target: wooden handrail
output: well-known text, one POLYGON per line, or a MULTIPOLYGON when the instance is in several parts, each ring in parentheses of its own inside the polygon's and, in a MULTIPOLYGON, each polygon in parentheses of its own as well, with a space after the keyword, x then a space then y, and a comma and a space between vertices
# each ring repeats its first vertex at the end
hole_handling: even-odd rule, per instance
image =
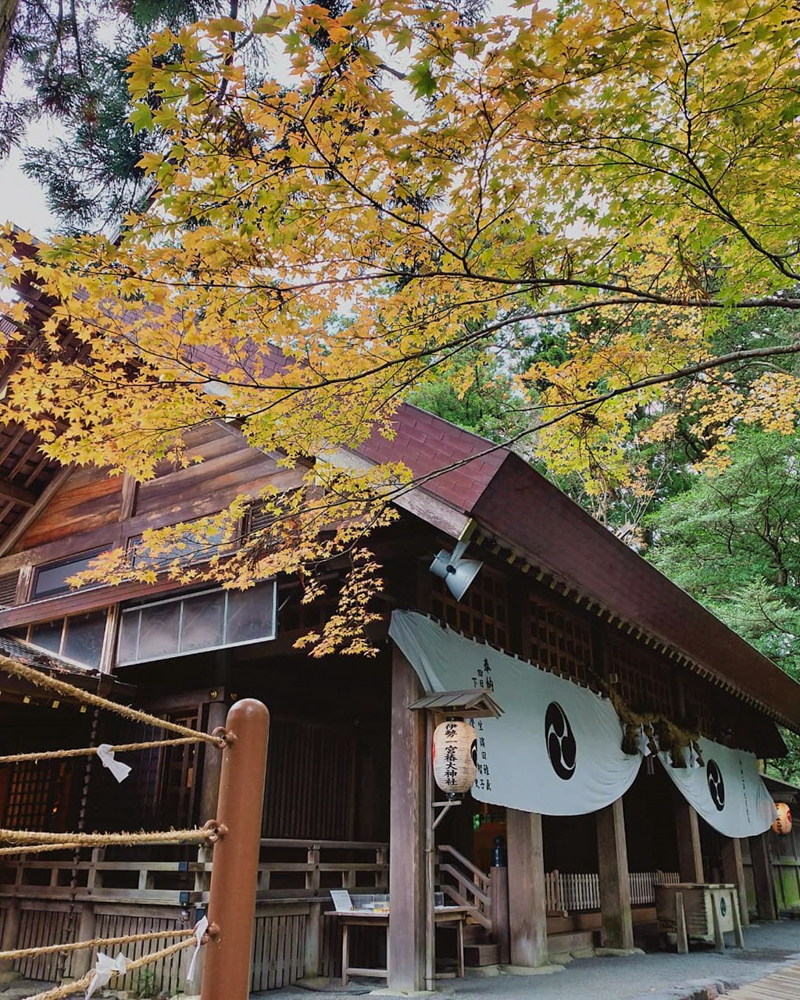
POLYGON ((450 845, 440 845, 438 849, 440 853, 447 852, 473 875, 481 884, 484 889, 487 889, 491 881, 490 876, 478 868, 468 859, 462 854, 450 845))
POLYGON ((484 908, 488 908, 492 905, 490 897, 465 875, 452 865, 444 864, 440 866, 440 872, 446 872, 451 875, 466 892, 484 904, 484 908))

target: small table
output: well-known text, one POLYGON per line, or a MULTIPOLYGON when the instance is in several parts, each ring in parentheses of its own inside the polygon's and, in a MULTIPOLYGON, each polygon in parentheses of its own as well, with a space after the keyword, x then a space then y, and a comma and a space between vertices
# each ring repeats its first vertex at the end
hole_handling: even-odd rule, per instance
MULTIPOLYGON (((354 911, 329 911, 325 915, 339 920, 342 925, 342 986, 347 985, 350 976, 363 976, 388 979, 388 968, 374 969, 355 967, 350 967, 349 942, 349 928, 353 926, 381 926, 386 928, 387 936, 387 967, 389 963, 389 938, 388 933, 390 917, 390 912, 354 911)), ((437 907, 434 911, 434 926, 453 926, 457 932, 458 978, 464 978, 464 925, 466 917, 466 910, 460 907, 437 907)))

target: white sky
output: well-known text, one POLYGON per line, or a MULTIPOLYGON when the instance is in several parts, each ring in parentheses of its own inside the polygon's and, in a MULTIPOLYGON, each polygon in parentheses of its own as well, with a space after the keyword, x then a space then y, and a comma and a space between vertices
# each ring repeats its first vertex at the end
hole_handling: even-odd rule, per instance
MULTIPOLYGON (((47 209, 45 194, 39 185, 25 176, 21 169, 22 155, 15 149, 7 160, 0 162, 0 223, 11 222, 39 237, 45 237, 49 229, 55 227, 55 220, 47 209)), ((38 146, 48 144, 55 134, 45 123, 37 123, 29 129, 28 141, 38 146)))

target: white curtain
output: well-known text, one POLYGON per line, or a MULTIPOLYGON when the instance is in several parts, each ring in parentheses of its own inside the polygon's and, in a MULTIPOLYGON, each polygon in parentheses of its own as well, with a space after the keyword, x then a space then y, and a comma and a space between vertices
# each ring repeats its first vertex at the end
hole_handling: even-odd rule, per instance
POLYGON ((547 815, 574 815, 592 812, 615 802, 633 783, 642 759, 639 754, 628 756, 620 750, 622 730, 618 716, 608 700, 578 685, 490 647, 464 637, 415 612, 394 611, 389 634, 418 673, 427 692, 487 688, 505 712, 500 719, 477 720, 479 776, 471 794, 479 801, 547 815))
MULTIPOLYGON (((775 805, 758 772, 756 758, 752 753, 732 749, 705 738, 698 740, 705 767, 672 768, 669 755, 660 754, 665 769, 679 790, 699 814, 715 829, 726 836, 739 838, 757 835, 767 830, 775 819, 775 805)), ((690 750, 683 752, 688 763, 690 750)))
MULTIPOLYGON (((426 692, 486 688, 504 711, 502 718, 474 721, 479 736, 478 755, 479 776, 471 794, 480 801, 547 815, 574 815, 592 812, 613 803, 633 784, 643 758, 640 753, 628 756, 621 751, 623 725, 608 699, 519 659, 464 637, 417 612, 393 611, 389 634, 419 675, 426 692)), ((700 744, 705 766, 672 767, 668 754, 660 755, 668 774, 688 801, 711 826, 729 837, 746 837, 764 832, 774 820, 774 804, 758 773, 755 756, 701 738, 700 744)))

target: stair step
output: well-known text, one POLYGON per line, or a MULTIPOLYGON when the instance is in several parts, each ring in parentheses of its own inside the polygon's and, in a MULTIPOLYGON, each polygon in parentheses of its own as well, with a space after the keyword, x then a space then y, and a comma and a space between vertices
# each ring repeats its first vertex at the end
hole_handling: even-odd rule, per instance
POLYGON ((479 967, 491 965, 495 965, 499 963, 499 947, 497 944, 485 943, 465 943, 464 950, 465 965, 471 967, 479 967))
POLYGON ((465 944, 479 944, 490 943, 490 933, 483 925, 475 923, 475 924, 466 923, 464 927, 464 940, 465 944))

